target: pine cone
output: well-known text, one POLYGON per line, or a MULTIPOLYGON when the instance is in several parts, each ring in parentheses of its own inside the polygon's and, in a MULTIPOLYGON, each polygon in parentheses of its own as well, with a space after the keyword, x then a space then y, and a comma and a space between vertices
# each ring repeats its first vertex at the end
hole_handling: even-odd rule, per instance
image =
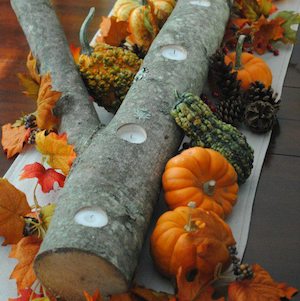
POLYGON ((273 92, 274 91, 271 86, 267 88, 265 87, 263 83, 257 81, 253 83, 252 83, 249 88, 245 95, 245 97, 247 104, 248 104, 252 103, 256 101, 260 101, 269 102, 277 111, 279 110, 280 100, 276 101, 278 94, 273 92))
POLYGON ((261 100, 250 103, 246 108, 245 113, 245 124, 253 131, 259 133, 264 133, 272 129, 273 125, 275 124, 276 118, 277 109, 271 104, 269 102, 261 101, 259 101, 261 100))
POLYGON ((218 118, 227 123, 235 125, 239 123, 243 120, 245 106, 244 99, 242 96, 242 93, 239 80, 237 80, 237 72, 232 72, 232 65, 226 65, 224 59, 225 55, 220 49, 210 58, 210 78, 214 87, 216 91, 219 96, 217 106, 216 114, 218 118))

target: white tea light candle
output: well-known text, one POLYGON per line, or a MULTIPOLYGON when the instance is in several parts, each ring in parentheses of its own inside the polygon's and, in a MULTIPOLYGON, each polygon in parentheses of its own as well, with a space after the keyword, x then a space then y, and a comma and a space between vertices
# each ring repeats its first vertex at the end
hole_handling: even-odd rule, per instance
POLYGON ((193 0, 195 1, 190 1, 190 4, 200 6, 206 7, 210 7, 211 6, 211 2, 208 0, 193 0))
POLYGON ((108 223, 108 219, 107 215, 105 211, 99 207, 93 206, 89 207, 85 207, 81 209, 75 214, 74 219, 76 223, 84 226, 91 227, 99 228, 103 227, 108 223))
POLYGON ((140 126, 140 125, 132 123, 128 124, 126 124, 119 127, 117 131, 117 136, 121 139, 130 142, 130 143, 139 144, 143 143, 147 138, 147 134, 143 127, 140 126))
POLYGON ((187 52, 185 48, 181 46, 177 45, 166 45, 161 48, 161 55, 166 58, 172 60, 179 60, 177 61, 185 60, 187 57, 187 52))

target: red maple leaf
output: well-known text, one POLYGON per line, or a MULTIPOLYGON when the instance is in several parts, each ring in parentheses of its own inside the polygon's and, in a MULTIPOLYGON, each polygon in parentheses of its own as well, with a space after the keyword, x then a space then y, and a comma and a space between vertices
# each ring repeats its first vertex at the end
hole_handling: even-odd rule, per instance
POLYGON ((21 289, 19 292, 20 296, 16 298, 9 298, 9 300, 7 301, 28 301, 32 299, 37 298, 43 297, 42 294, 36 294, 31 288, 27 288, 25 289, 21 289))
POLYGON ((64 186, 64 182, 66 177, 63 174, 59 173, 52 168, 45 169, 44 166, 39 163, 36 162, 32 164, 27 164, 23 169, 23 173, 21 174, 20 179, 33 178, 37 178, 38 182, 41 186, 43 192, 46 193, 54 189, 54 183, 57 182, 61 188, 62 187, 64 186))

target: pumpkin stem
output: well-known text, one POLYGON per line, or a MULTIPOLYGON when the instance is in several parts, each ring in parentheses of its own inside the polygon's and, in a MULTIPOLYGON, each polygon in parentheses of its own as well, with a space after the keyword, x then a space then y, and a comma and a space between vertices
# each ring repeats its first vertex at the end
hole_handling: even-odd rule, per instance
POLYGON ((216 181, 215 180, 211 180, 203 184, 203 189, 205 193, 206 194, 210 196, 212 196, 214 193, 215 188, 216 184, 216 181))
POLYGON ((196 208, 196 202, 191 202, 193 201, 189 202, 187 206, 189 207, 188 219, 188 223, 186 224, 184 228, 187 232, 191 232, 195 230, 196 227, 195 226, 193 220, 192 222, 192 217, 193 209, 196 208))
POLYGON ((88 55, 91 55, 93 51, 93 49, 89 44, 89 42, 87 38, 86 32, 89 25, 94 16, 95 12, 95 7, 91 7, 89 12, 87 16, 82 24, 80 29, 79 38, 81 46, 81 53, 88 55))
POLYGON ((234 68, 236 70, 238 70, 242 68, 241 55, 242 57, 243 47, 244 41, 246 37, 245 35, 240 35, 237 42, 236 49, 236 54, 234 68))

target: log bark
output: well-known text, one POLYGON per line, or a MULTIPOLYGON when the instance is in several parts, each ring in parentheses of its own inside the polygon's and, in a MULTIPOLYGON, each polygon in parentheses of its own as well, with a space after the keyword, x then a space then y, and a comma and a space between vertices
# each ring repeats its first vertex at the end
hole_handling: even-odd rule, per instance
POLYGON ((63 95, 56 106, 55 113, 61 118, 60 131, 68 133, 68 141, 75 146, 78 155, 94 133, 98 130, 100 125, 99 120, 92 104, 89 100, 89 96, 75 65, 66 38, 52 6, 48 0, 11 0, 11 4, 15 12, 19 22, 25 34, 31 50, 40 64, 40 71, 42 75, 50 71, 54 89, 63 93, 63 95))
POLYGON ((83 300, 82 290, 92 292, 99 288, 102 294, 107 295, 126 291, 137 265, 139 255, 154 206, 159 196, 162 172, 167 161, 177 150, 183 136, 168 113, 175 102, 175 88, 179 93, 189 91, 198 94, 202 91, 208 73, 208 59, 219 47, 230 12, 228 0, 212 0, 209 7, 197 5, 202 1, 178 0, 176 8, 153 43, 144 61, 142 68, 145 72, 138 74, 123 103, 115 116, 107 127, 95 135, 90 145, 80 157, 61 194, 55 214, 34 265, 37 276, 49 290, 67 300, 83 300), (99 208, 107 214, 108 222, 104 227, 91 227, 78 224, 75 217, 86 208, 91 210, 91 221, 99 208), (129 142, 120 138, 120 127, 125 125, 141 127, 147 135, 146 141, 139 144, 129 142), (177 61, 164 58, 161 54, 162 47, 169 44, 179 45, 187 50, 186 60, 177 61))

